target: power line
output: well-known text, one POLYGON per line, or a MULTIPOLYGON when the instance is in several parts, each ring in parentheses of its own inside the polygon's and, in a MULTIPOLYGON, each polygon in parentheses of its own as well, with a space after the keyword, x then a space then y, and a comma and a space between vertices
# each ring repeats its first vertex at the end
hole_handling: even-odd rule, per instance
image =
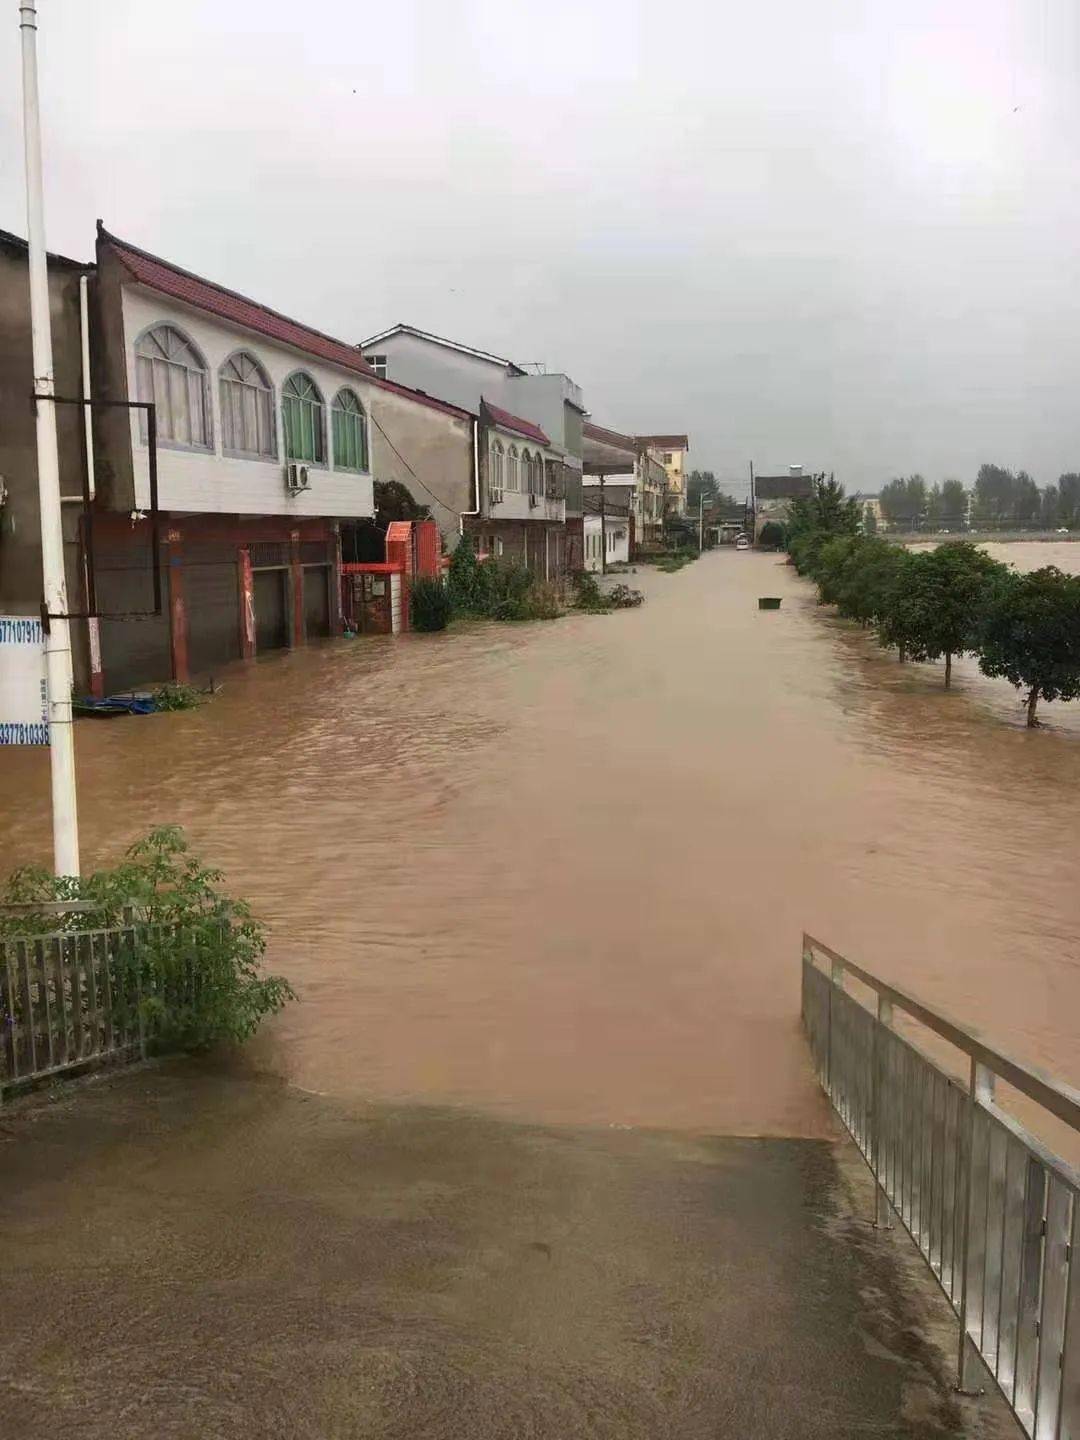
POLYGON ((401 453, 380 423, 372 410, 370 418, 399 460, 421 488, 442 508, 453 511, 453 507, 429 488, 401 453))

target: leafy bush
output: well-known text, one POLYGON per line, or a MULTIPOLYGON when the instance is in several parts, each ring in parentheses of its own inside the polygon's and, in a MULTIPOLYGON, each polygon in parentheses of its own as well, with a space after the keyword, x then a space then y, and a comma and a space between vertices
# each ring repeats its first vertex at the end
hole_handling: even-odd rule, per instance
POLYGON ((202 1048, 218 1040, 245 1041, 263 1020, 297 997, 286 978, 259 973, 266 942, 264 933, 244 901, 232 899, 219 889, 222 873, 202 865, 190 852, 181 829, 162 826, 130 847, 118 866, 83 877, 57 877, 37 866, 15 870, 0 893, 0 905, 31 906, 57 900, 81 900, 87 909, 58 916, 45 910, 0 919, 0 934, 75 933, 132 926, 135 944, 117 951, 114 1002, 120 1024, 140 1021, 152 1042, 159 1047, 202 1048))
POLYGON ((160 711, 179 711, 197 708, 203 701, 203 696, 199 691, 190 685, 182 682, 170 681, 158 687, 153 693, 156 709, 160 711))
POLYGON ((786 534, 785 527, 779 522, 771 520, 764 524, 758 537, 758 543, 761 548, 768 550, 780 550, 784 548, 786 543, 786 534))
POLYGON ((463 616, 482 616, 488 613, 488 589, 486 572, 477 557, 470 535, 463 535, 452 554, 447 575, 447 589, 454 612, 463 616))
POLYGON ((445 630, 450 620, 453 608, 447 585, 438 577, 419 577, 412 582, 410 596, 410 624, 415 631, 432 632, 445 630))
POLYGON ((564 612, 560 591, 558 586, 551 582, 535 580, 528 594, 527 601, 529 612, 528 618, 535 620, 552 620, 560 617, 564 612))
POLYGON ((574 608, 589 613, 605 613, 618 608, 632 608, 641 604, 644 598, 643 593, 622 583, 616 585, 609 591, 603 591, 592 573, 580 570, 571 577, 574 591, 574 608))

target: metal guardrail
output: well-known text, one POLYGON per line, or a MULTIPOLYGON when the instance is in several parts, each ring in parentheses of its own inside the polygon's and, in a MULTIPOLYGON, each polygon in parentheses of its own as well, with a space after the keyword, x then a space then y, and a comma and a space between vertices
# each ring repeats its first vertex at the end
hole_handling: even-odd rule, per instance
POLYGON ((886 1223, 890 1206, 921 1251, 958 1317, 958 1386, 970 1391, 975 1347, 1026 1434, 1036 1440, 1080 1440, 1080 1175, 994 1102, 995 1079, 1000 1079, 1079 1132, 1080 1093, 1005 1054, 970 1030, 857 966, 811 936, 803 934, 802 1019, 820 1081, 876 1179, 876 1223, 886 1223), (968 1084, 959 1083, 893 1025, 900 1011, 961 1051, 967 1060, 968 1084), (845 977, 852 976, 877 996, 874 1011, 845 989, 845 977))
POLYGON ((0 939, 0 1099, 6 1087, 51 1076, 99 1060, 137 1050, 145 1055, 146 1039, 136 951, 139 935, 135 925, 110 929, 60 932, 0 939))

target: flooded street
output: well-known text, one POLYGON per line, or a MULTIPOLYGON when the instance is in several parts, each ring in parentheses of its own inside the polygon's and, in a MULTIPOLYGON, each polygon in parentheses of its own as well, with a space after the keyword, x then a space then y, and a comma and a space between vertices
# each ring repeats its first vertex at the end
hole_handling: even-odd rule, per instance
MULTIPOLYGON (((328 644, 234 670, 213 702, 192 713, 78 725, 77 744, 85 868, 109 861, 152 824, 178 822, 271 927, 270 965, 291 977, 302 997, 251 1045, 246 1064, 326 1095, 467 1105, 524 1119, 810 1136, 828 1133, 827 1107, 812 1085, 798 1022, 800 932, 805 929, 1075 1083, 1080 1079, 1080 870, 1080 706, 1045 705, 1046 730, 1027 733, 1016 693, 963 664, 948 695, 935 668, 904 666, 815 604, 811 589, 775 556, 717 551, 678 575, 639 573, 648 601, 642 610, 521 627, 475 626, 440 635, 328 644), (758 594, 784 595, 780 613, 758 613, 758 594)), ((0 833, 3 866, 49 855, 47 754, 9 750, 0 757, 8 804, 0 833)), ((997 546, 1012 563, 1080 568, 1080 545, 997 546)))

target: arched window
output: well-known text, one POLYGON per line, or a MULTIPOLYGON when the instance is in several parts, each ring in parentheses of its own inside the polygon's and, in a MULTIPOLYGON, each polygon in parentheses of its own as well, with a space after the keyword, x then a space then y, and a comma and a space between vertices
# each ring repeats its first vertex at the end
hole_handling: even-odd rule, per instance
POLYGON ((333 460, 336 468, 365 472, 369 470, 367 419, 363 406, 354 392, 349 389, 341 389, 335 398, 332 409, 333 447, 333 460))
POLYGON ((518 452, 516 448, 512 443, 509 448, 507 460, 506 489, 510 491, 520 491, 518 452))
MULTIPOLYGON (((155 403, 157 440, 180 446, 210 448, 211 440, 206 365, 192 344, 174 326, 163 324, 146 331, 135 344, 137 399, 155 403)), ((142 439, 147 440, 147 420, 145 412, 140 412, 142 439)))
POLYGON ((324 406, 320 392, 310 377, 302 372, 296 372, 285 381, 282 393, 282 414, 284 427, 286 456, 289 460, 322 463, 325 458, 324 406))
POLYGON ((497 438, 492 441, 491 454, 491 488, 498 490, 503 490, 505 481, 505 452, 502 442, 497 438))
POLYGON ((542 457, 538 453, 531 458, 529 466, 529 481, 528 485, 529 493, 533 495, 542 495, 542 457))
POLYGON ((272 385, 260 364, 249 352, 239 352, 224 362, 219 372, 222 439, 223 448, 226 453, 254 458, 275 458, 277 451, 274 418, 272 385))

